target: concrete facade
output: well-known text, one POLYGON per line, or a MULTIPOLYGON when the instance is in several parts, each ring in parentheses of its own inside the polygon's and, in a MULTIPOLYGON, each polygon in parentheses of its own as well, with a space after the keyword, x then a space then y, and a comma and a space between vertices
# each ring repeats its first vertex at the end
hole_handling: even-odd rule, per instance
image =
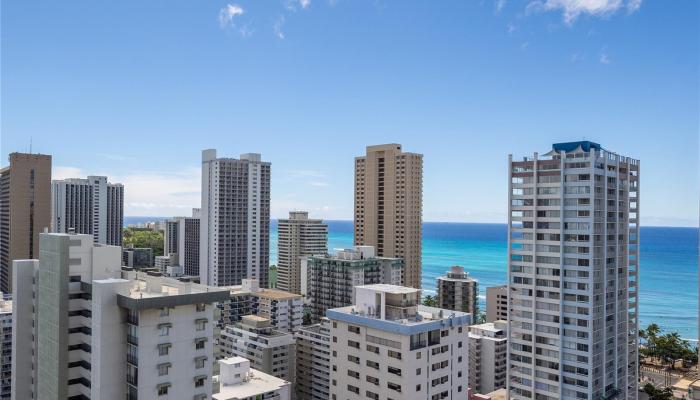
POLYGON ((303 317, 303 301, 301 295, 286 292, 281 290, 260 288, 257 280, 243 279, 242 285, 230 287, 230 298, 218 304, 220 311, 219 326, 232 325, 240 321, 244 315, 255 315, 269 319, 273 329, 284 332, 294 332, 301 326, 303 317))
POLYGON ((378 284, 357 287, 357 300, 353 306, 329 310, 327 314, 331 324, 331 345, 330 398, 335 400, 365 398, 386 400, 391 399, 465 399, 468 395, 469 358, 468 345, 468 326, 471 322, 471 315, 462 312, 439 309, 420 305, 420 290, 406 287, 378 284))
POLYGON ((471 278, 467 272, 465 272, 463 267, 459 266, 453 266, 445 275, 437 278, 437 297, 438 307, 446 309, 460 311, 470 313, 475 317, 479 314, 478 299, 478 283, 476 279, 471 278))
POLYGON ((422 264, 422 190, 423 158, 421 154, 402 152, 400 144, 386 144, 366 147, 366 156, 355 157, 354 237, 354 244, 374 246, 378 256, 404 259, 405 266, 403 281, 403 285, 421 288, 422 264))
POLYGON ((106 176, 88 176, 87 179, 75 179, 53 180, 52 185, 52 209, 51 222, 52 232, 61 233, 76 233, 93 235, 95 243, 122 246, 123 227, 124 189, 122 184, 109 183, 106 176))
POLYGON ((402 259, 392 258, 376 257, 373 246, 358 246, 353 249, 337 249, 335 256, 310 256, 305 263, 305 273, 308 277, 306 295, 311 314, 312 320, 317 322, 324 317, 328 309, 347 306, 354 303, 355 286, 382 283, 397 285, 401 282, 404 265, 402 259))
POLYGON ((39 234, 50 227, 51 213, 51 155, 12 153, 9 156, 9 166, 0 169, 0 291, 7 293, 12 293, 12 264, 14 260, 38 258, 39 252, 39 234))
POLYGON ((508 285, 499 285, 501 286, 487 287, 486 290, 486 322, 493 322, 497 320, 508 320, 508 285))
POLYGON ((279 219, 278 224, 278 263, 277 288, 288 292, 301 294, 301 259, 306 256, 327 254, 328 250, 327 246, 328 226, 319 219, 308 219, 308 212, 300 211, 291 211, 288 219, 279 219))
POLYGON ((221 374, 216 377, 217 384, 215 388, 214 400, 263 400, 267 399, 282 400, 291 400, 291 383, 275 377, 258 370, 253 369, 249 360, 242 357, 231 357, 218 361, 221 374))
POLYGON ((273 329, 269 319, 253 315, 243 316, 242 321, 232 325, 228 325, 221 331, 219 340, 220 352, 224 357, 239 356, 249 359, 254 368, 278 378, 293 382, 295 378, 295 361, 296 353, 294 336, 290 333, 281 332, 273 329))
POLYGON ((215 286, 241 285, 242 279, 257 279, 262 287, 268 287, 269 257, 270 203, 270 163, 261 161, 260 154, 241 154, 240 159, 228 158, 217 158, 216 150, 211 149, 202 151, 202 193, 200 228, 200 283, 215 286))
POLYGON ((295 384, 297 400, 329 400, 330 372, 330 321, 324 317, 319 324, 303 326, 295 332, 296 348, 296 379, 295 384))
POLYGON ((163 399, 198 398, 203 399, 211 397, 213 350, 213 303, 228 297, 225 291, 132 271, 121 271, 120 247, 95 245, 91 235, 41 234, 40 260, 21 260, 14 263, 14 283, 17 290, 13 302, 16 323, 13 328, 12 368, 13 372, 12 399, 61 399, 72 398, 95 399, 163 399))
POLYGON ((469 386, 474 393, 488 393, 506 387, 507 369, 507 321, 503 320, 479 325, 473 325, 469 327, 469 358, 470 362, 469 375, 469 386))
POLYGON ((150 268, 154 266, 154 262, 153 249, 149 248, 141 248, 127 247, 122 249, 122 264, 127 267, 139 270, 140 269, 150 268))
POLYGON ((639 186, 640 161, 613 153, 592 142, 555 143, 549 153, 517 160, 509 157, 509 238, 508 249, 509 271, 509 369, 508 386, 511 399, 527 399, 535 397, 543 400, 566 399, 637 399, 638 351, 639 186))
POLYGON ((12 300, 4 296, 0 301, 0 328, 1 332, 0 341, 0 399, 7 400, 11 399, 12 363, 12 331, 13 329, 12 300))

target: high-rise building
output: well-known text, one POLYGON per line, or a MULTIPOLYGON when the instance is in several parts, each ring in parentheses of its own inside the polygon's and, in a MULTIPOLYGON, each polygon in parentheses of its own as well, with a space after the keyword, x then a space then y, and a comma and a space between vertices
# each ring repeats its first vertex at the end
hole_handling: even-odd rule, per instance
POLYGON ((422 220, 422 172, 423 158, 421 154, 402 152, 400 144, 387 144, 367 147, 365 156, 355 158, 354 233, 354 245, 366 245, 376 247, 377 256, 401 258, 405 264, 403 285, 417 288, 421 288, 422 220))
POLYGON ((20 259, 32 259, 37 257, 39 253, 39 234, 50 227, 51 203, 51 155, 12 153, 9 156, 9 166, 0 169, 0 291, 11 294, 12 288, 12 261, 20 259))
POLYGON ((202 193, 200 228, 200 283, 216 286, 240 285, 243 279, 257 279, 262 287, 268 287, 269 255, 270 203, 270 163, 261 161, 261 154, 241 154, 240 159, 228 158, 217 158, 216 150, 211 149, 202 151, 202 193))
POLYGON ((336 255, 312 256, 305 260, 302 275, 308 276, 306 292, 312 320, 317 322, 326 315, 328 309, 348 306, 354 304, 355 286, 384 283, 396 285, 400 284, 404 265, 402 260, 397 258, 376 257, 372 246, 356 246, 355 249, 344 249, 336 251, 336 255))
POLYGON ((274 330, 269 319, 253 315, 243 316, 241 321, 233 325, 228 325, 220 331, 219 342, 220 352, 224 357, 239 356, 249 359, 254 368, 278 378, 293 382, 295 375, 295 342, 293 334, 274 330))
POLYGON ((297 400, 328 400, 330 396, 329 392, 330 380, 330 321, 326 318, 322 318, 319 324, 303 326, 295 332, 296 346, 296 379, 295 384, 297 400))
POLYGON ((212 390, 214 303, 228 298, 228 291, 134 271, 121 271, 120 247, 94 244, 92 235, 40 234, 40 260, 14 260, 14 270, 12 368, 12 399, 61 399, 74 398, 103 399, 147 399, 170 395, 170 398, 210 399, 212 390))
POLYGON ((380 284, 356 287, 356 303, 351 306, 328 310, 327 315, 331 323, 330 391, 332 399, 357 399, 361 398, 378 399, 468 399, 469 354, 468 349, 468 327, 471 322, 471 314, 420 305, 420 289, 380 284))
POLYGON ((486 322, 493 322, 497 320, 508 320, 508 285, 499 285, 501 286, 486 287, 486 322))
POLYGON ((302 257, 313 255, 323 255, 327 253, 327 244, 328 226, 319 219, 308 219, 308 212, 302 211, 291 211, 288 219, 279 219, 278 224, 278 241, 277 288, 293 293, 301 294, 301 261, 302 257))
POLYGON ((12 328, 13 324, 12 305, 12 301, 8 296, 4 296, 0 293, 0 326, 0 399, 5 400, 11 399, 12 360, 12 328))
POLYGON ((509 302, 509 349, 508 386, 511 399, 637 399, 638 339, 639 198, 640 161, 605 150, 594 142, 556 143, 548 153, 517 160, 509 156, 509 222, 508 226, 509 302))
POLYGON ((507 364, 507 321, 503 321, 469 326, 469 358, 470 362, 469 375, 469 386, 473 392, 484 394, 506 387, 507 364))
POLYGON ((176 217, 166 221, 164 232, 164 255, 175 255, 174 265, 180 266, 184 268, 184 274, 188 276, 199 276, 200 250, 200 209, 196 208, 192 210, 192 217, 176 217))
POLYGON ((124 188, 122 184, 108 183, 107 176, 89 176, 85 179, 74 178, 61 180, 53 180, 52 185, 52 231, 59 233, 76 233, 93 235, 95 243, 122 246, 123 226, 124 188))
POLYGON ((468 273, 464 271, 464 268, 460 266, 452 266, 450 270, 443 276, 437 278, 437 306, 441 308, 466 312, 471 314, 475 319, 478 315, 478 283, 476 279, 470 277, 468 273))
POLYGON ((264 399, 283 400, 290 400, 292 390, 290 382, 281 379, 252 368, 250 360, 242 357, 235 356, 218 361, 220 373, 215 384, 213 400, 239 400, 243 399, 252 400, 264 399))
POLYGON ((255 315, 269 319, 273 329, 285 332, 294 332, 301 326, 303 317, 303 301, 301 295, 291 293, 275 289, 260 288, 256 280, 243 279, 242 285, 229 287, 230 291, 230 298, 218 304, 220 311, 219 326, 232 325, 241 321, 244 315, 255 315))

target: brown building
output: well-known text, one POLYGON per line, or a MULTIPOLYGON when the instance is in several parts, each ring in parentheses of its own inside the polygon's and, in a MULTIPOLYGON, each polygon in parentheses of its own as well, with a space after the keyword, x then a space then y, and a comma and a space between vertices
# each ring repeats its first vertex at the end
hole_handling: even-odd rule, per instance
POLYGON ((14 259, 34 259, 39 257, 39 233, 50 226, 51 210, 51 155, 12 153, 9 156, 9 166, 0 170, 0 290, 9 294, 12 290, 11 264, 14 259))
POLYGON ((405 265, 403 280, 403 285, 417 288, 421 287, 422 221, 422 154, 402 152, 400 144, 387 144, 366 147, 366 155, 355 159, 354 239, 355 245, 375 246, 377 256, 403 258, 405 265))

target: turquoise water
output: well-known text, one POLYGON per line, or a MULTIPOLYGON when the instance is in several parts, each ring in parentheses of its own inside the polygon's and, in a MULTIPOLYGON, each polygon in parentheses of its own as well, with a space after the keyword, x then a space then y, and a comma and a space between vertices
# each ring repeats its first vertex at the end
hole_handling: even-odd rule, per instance
MULTIPOLYGON (((658 323, 665 331, 678 331, 683 338, 696 339, 698 334, 698 228, 641 227, 640 280, 640 325, 645 326, 651 322, 658 323)), ((462 265, 474 277, 479 280, 482 303, 486 286, 506 284, 507 278, 506 260, 507 256, 507 227, 503 224, 431 223, 425 223, 423 247, 423 288, 426 293, 435 293, 435 279, 441 275, 452 265, 462 265)), ((351 247, 353 242, 353 229, 351 221, 326 221, 329 225, 329 249, 351 247)), ((277 263, 277 248, 276 221, 272 221, 271 227, 270 254, 271 263, 277 263)), ((125 217, 125 224, 161 219, 152 217, 125 217)))
MULTIPOLYGON (((698 334, 698 228, 641 227, 640 268, 640 323, 643 327, 652 322, 659 324, 665 330, 679 332, 683 338, 696 339, 698 334)), ((502 224, 433 223, 424 223, 422 287, 426 293, 435 293, 435 279, 441 275, 452 265, 462 265, 475 278, 479 280, 482 307, 487 286, 499 285, 507 283, 507 226, 502 224)), ((353 242, 353 229, 351 221, 329 221, 329 249, 351 247, 353 242)), ((277 258, 276 223, 271 223, 271 263, 275 263, 277 258)))

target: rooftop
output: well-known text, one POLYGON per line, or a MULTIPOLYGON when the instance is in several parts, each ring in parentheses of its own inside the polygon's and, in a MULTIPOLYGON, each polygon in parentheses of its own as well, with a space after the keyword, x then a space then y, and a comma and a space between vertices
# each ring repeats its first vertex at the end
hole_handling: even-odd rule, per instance
POLYGON ((199 303, 211 303, 228 299, 229 293, 226 288, 213 287, 160 276, 152 276, 142 272, 134 271, 122 271, 122 279, 132 282, 127 295, 120 295, 119 301, 121 306, 133 309, 157 308, 199 303))
POLYGON ((274 377, 263 372, 250 368, 250 361, 242 357, 232 357, 220 361, 222 373, 222 376, 215 376, 212 378, 220 383, 219 389, 219 393, 213 394, 213 400, 233 400, 250 398, 254 398, 258 395, 278 390, 286 386, 290 386, 290 383, 279 378, 274 377), (229 377, 223 376, 225 370, 241 374, 241 378, 229 377))
POLYGON ((472 314, 419 305, 416 308, 416 314, 413 318, 399 319, 382 319, 378 316, 365 313, 361 314, 356 311, 356 306, 350 306, 339 308, 331 309, 326 312, 326 316, 331 320, 338 320, 357 325, 363 325, 376 329, 404 335, 409 335, 436 329, 440 329, 449 326, 462 326, 470 324, 472 320, 472 314))
POLYGON ((420 289, 413 288, 388 284, 372 284, 368 285, 361 285, 354 287, 356 288, 373 290, 378 292, 382 292, 392 294, 409 294, 416 293, 420 292, 420 289))
POLYGON ((592 149, 598 150, 602 149, 601 145, 597 143, 589 141, 573 141, 575 142, 570 142, 556 143, 552 145, 552 149, 558 152, 562 151, 567 152, 576 151, 580 146, 583 151, 588 152, 592 149))

